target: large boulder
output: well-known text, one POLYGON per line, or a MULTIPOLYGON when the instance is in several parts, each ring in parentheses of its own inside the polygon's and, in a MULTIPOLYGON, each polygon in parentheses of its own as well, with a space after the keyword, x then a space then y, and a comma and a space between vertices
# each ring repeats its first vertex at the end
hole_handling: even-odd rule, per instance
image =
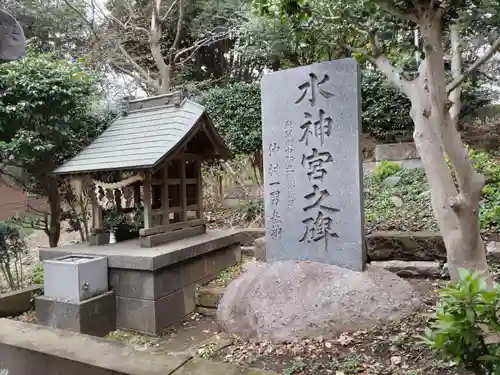
POLYGON ((387 321, 412 312, 420 303, 419 295, 408 282, 401 279, 396 275, 379 267, 368 266, 365 272, 357 272, 332 265, 310 262, 283 261, 259 265, 245 273, 229 285, 218 307, 217 318, 225 332, 237 334, 246 339, 273 340, 277 341, 321 336, 327 338, 346 332, 368 328, 379 322, 387 321))

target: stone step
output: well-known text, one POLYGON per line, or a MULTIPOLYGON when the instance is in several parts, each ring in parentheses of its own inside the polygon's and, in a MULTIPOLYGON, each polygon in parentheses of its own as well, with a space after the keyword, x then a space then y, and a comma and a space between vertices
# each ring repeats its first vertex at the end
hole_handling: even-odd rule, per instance
POLYGON ((255 257, 255 247, 253 246, 241 246, 241 251, 242 255, 244 255, 250 257, 255 257))
POLYGON ((390 260, 388 261, 372 261, 371 265, 383 268, 396 274, 401 277, 412 277, 435 278, 442 278, 442 268, 439 262, 425 261, 408 261, 390 260))
POLYGON ((196 291, 195 300, 197 306, 208 308, 212 308, 216 309, 226 289, 222 287, 202 287, 196 291))

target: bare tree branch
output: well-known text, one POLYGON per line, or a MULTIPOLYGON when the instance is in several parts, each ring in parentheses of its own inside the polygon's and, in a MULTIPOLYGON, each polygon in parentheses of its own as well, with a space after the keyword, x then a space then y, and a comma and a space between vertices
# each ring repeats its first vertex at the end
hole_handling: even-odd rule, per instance
POLYGON ((407 13, 398 8, 395 4, 390 1, 386 0, 376 0, 375 2, 385 11, 390 14, 402 20, 411 22, 416 23, 418 23, 418 16, 413 13, 407 13))
POLYGON ((139 75, 138 75, 134 72, 127 69, 115 63, 111 62, 111 64, 113 67, 121 72, 126 75, 129 76, 135 80, 139 81, 150 87, 157 89, 155 90, 160 90, 160 88, 154 79, 148 80, 139 75))
POLYGON ((175 54, 174 60, 174 64, 182 64, 186 62, 193 57, 197 50, 205 46, 208 46, 219 41, 226 39, 231 32, 231 30, 227 30, 224 32, 212 32, 206 37, 198 40, 194 42, 194 44, 181 50, 175 54), (189 55, 181 60, 179 60, 181 56, 187 54, 189 55))
POLYGON ((370 51, 367 49, 353 47, 346 43, 341 43, 342 47, 352 52, 368 56, 370 55, 370 51))
POLYGON ((94 22, 94 21, 93 17, 91 21, 90 22, 87 18, 82 12, 69 1, 68 0, 64 0, 65 4, 78 14, 78 15, 81 19, 83 21, 88 24, 90 28, 95 37, 98 37, 97 32, 95 29, 94 22))
POLYGON ((367 35, 368 38, 370 42, 371 48, 371 55, 374 57, 378 57, 382 52, 382 48, 381 48, 379 39, 375 30, 367 25, 364 24, 354 19, 354 23, 360 31, 367 35))
POLYGON ((174 0, 171 5, 167 11, 161 19, 162 22, 165 22, 173 10, 175 6, 176 5, 178 0, 174 0))
POLYGON ((173 57, 173 52, 177 50, 178 48, 181 37, 183 21, 184 21, 184 2, 183 0, 179 0, 178 2, 179 6, 179 14, 177 24, 176 33, 174 41, 170 49, 170 62, 171 66, 175 61, 175 57, 173 57))
POLYGON ((391 64, 388 58, 383 54, 381 54, 377 57, 369 56, 370 60, 386 77, 394 86, 404 93, 410 97, 411 89, 412 82, 405 79, 403 75, 391 64))
POLYGON ((119 41, 117 45, 120 51, 125 58, 130 64, 134 66, 134 68, 138 71, 139 75, 143 77, 144 78, 146 82, 154 82, 154 80, 146 71, 146 70, 141 67, 125 49, 119 41))
POLYGON ((448 94, 456 88, 470 75, 476 71, 491 58, 500 50, 500 37, 491 45, 490 49, 464 72, 459 76, 453 79, 453 81, 446 86, 446 90, 448 94))

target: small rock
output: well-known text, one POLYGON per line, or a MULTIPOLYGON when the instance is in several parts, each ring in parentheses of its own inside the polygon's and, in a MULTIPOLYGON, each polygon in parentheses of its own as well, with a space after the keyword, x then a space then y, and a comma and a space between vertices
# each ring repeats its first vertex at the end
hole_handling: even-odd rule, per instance
POLYGON ((292 353, 295 355, 296 355, 302 352, 302 349, 299 347, 295 347, 292 349, 292 353))
POLYGON ((347 334, 342 334, 337 341, 337 342, 343 346, 349 345, 353 340, 353 338, 348 336, 347 334))
POLYGON ((200 306, 197 306, 196 308, 196 312, 204 316, 215 317, 216 315, 217 310, 214 308, 208 308, 200 306))
POLYGON ((331 342, 325 342, 325 346, 327 349, 331 349, 333 345, 331 342))
POLYGON ((492 259, 500 259, 500 242, 498 242, 490 241, 485 244, 488 257, 492 259))
POLYGON ((403 201, 400 197, 394 196, 393 195, 390 199, 394 205, 394 206, 398 207, 398 208, 403 206, 403 201))
POLYGON ((401 277, 418 277, 441 278, 441 270, 439 262, 423 261, 402 261, 392 260, 390 261, 372 261, 371 265, 383 268, 396 274, 401 277))
POLYGON ((419 194, 418 197, 419 198, 423 198, 432 196, 431 195, 431 190, 426 190, 428 191, 425 191, 419 194))
POLYGON ((383 180, 383 185, 390 188, 394 187, 400 182, 401 178, 402 177, 396 176, 390 176, 383 180))
POLYGON ((394 365, 399 365, 401 362, 401 356, 392 356, 390 359, 391 363, 394 365))

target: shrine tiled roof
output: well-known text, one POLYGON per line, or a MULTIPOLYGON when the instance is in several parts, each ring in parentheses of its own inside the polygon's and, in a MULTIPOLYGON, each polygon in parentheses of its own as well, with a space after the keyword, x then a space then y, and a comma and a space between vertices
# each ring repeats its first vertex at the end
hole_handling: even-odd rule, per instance
MULTIPOLYGON (((115 119, 103 133, 90 145, 73 158, 54 171, 57 174, 72 174, 123 169, 131 170, 152 168, 177 150, 177 146, 192 136, 195 129, 201 118, 206 115, 204 107, 188 99, 182 99, 179 103, 156 106, 148 108, 139 101, 130 102, 135 109, 115 119)), ((153 98, 144 99, 150 103, 153 98)), ((212 121, 207 121, 212 128, 212 121)))

